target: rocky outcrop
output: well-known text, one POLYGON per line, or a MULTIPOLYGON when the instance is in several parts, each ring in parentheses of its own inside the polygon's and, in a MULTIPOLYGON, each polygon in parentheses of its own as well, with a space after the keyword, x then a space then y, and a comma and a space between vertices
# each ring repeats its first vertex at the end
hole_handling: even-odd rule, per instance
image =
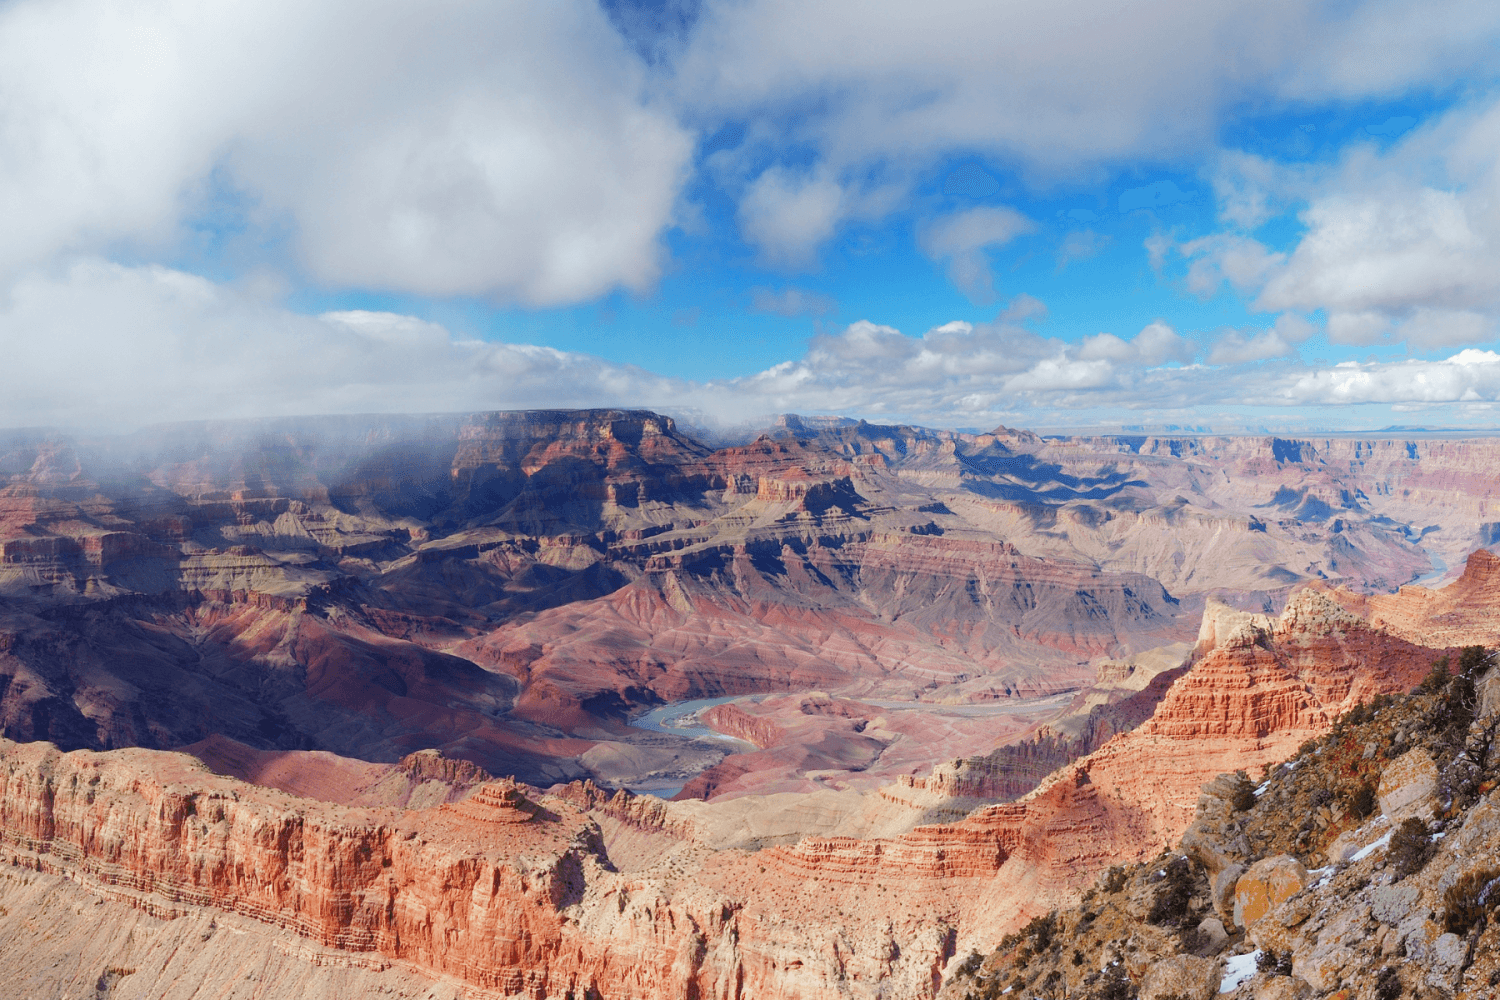
POLYGON ((1500 977, 1500 926, 1493 906, 1500 879, 1493 857, 1500 844, 1497 719, 1481 715, 1465 726, 1464 762, 1443 734, 1469 698, 1462 681, 1445 688, 1433 682, 1407 696, 1385 698, 1345 714, 1334 728, 1267 772, 1261 784, 1248 787, 1243 774, 1224 774, 1205 785, 1194 823, 1176 851, 1168 848, 1140 865, 1113 869, 1073 908, 1059 908, 956 964, 940 995, 951 999, 1054 993, 1224 996, 1230 1000, 1291 1000, 1313 996, 1488 996, 1500 977), (1401 750, 1415 732, 1439 746, 1451 792, 1442 813, 1426 821, 1410 818, 1396 829, 1385 815, 1369 813, 1370 780, 1412 765, 1401 750), (1236 923, 1226 928, 1210 909, 1222 911, 1221 885, 1232 880, 1236 923), (1329 862, 1310 872, 1303 862, 1327 854, 1329 862))
POLYGON ((1277 906, 1304 890, 1311 881, 1307 869, 1296 859, 1287 855, 1279 855, 1258 861, 1236 879, 1234 891, 1233 918, 1236 926, 1250 928, 1277 906))

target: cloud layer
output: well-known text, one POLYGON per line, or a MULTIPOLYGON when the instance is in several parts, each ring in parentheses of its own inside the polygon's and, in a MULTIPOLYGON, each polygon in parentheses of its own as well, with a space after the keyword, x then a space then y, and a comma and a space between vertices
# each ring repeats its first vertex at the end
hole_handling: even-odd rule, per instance
MULTIPOLYGON (((1341 2, 1337 0, 1009 4, 832 0, 811 7, 782 0, 671 0, 668 33, 629 2, 474 2, 162 0, 13 0, 0 6, 0 335, 9 377, 0 423, 99 426, 212 416, 628 403, 692 409, 732 421, 781 410, 820 410, 970 425, 1208 407, 1489 406, 1497 396, 1491 345, 1500 330, 1500 104, 1491 93, 1500 6, 1467 0, 1341 2), (766 371, 711 383, 671 379, 587 354, 458 338, 440 326, 382 311, 301 315, 251 291, 256 286, 331 296, 474 298, 523 309, 578 305, 624 290, 648 298, 672 265, 665 244, 716 215, 742 242, 701 254, 738 282, 740 266, 811 271, 841 228, 856 222, 911 241, 975 304, 996 299, 992 257, 1051 239, 1025 193, 1083 185, 1198 161, 1219 202, 1217 232, 1157 232, 1145 245, 1151 267, 1205 301, 1230 291, 1266 321, 1204 335, 1146 318, 1069 342, 1035 332, 1042 303, 1022 295, 990 323, 951 322, 915 335, 865 319, 832 333, 831 315, 860 316, 858 278, 832 296, 795 285, 736 287, 722 297, 763 315, 818 319, 821 334, 766 371), (1365 142, 1298 167, 1215 146, 1235 108, 1381 100, 1458 80, 1473 84, 1460 103, 1433 121, 1391 115, 1365 142), (1347 347, 1407 345, 1414 360, 1305 365, 1298 352, 1318 336, 1347 347), (1261 226, 1295 209, 1303 231, 1274 245, 1261 226)), ((1118 250, 1096 212, 1073 208, 1055 235, 1056 268, 1118 250)), ((1105 201, 1137 221, 1189 197, 1175 182, 1147 179, 1105 201)), ((700 307, 688 302, 676 322, 699 324, 700 307)))
POLYGON ((541 5, 512 0, 483 4, 321 3, 88 0, 18 0, 0 9, 0 274, 60 253, 181 247, 194 234, 245 242, 287 241, 306 276, 328 285, 437 295, 478 294, 533 305, 577 302, 619 287, 647 290, 661 271, 660 234, 672 220, 694 141, 673 112, 648 99, 645 69, 594 4, 576 0, 541 5))
POLYGON ((0 328, 7 357, 7 391, 0 401, 0 426, 61 426, 88 429, 127 429, 168 420, 370 412, 440 412, 534 407, 644 405, 733 425, 779 412, 825 412, 980 428, 1004 421, 1054 425, 1089 422, 1105 411, 1165 413, 1250 405, 1274 411, 1313 406, 1479 404, 1500 401, 1500 353, 1469 349, 1442 360, 1311 367, 1294 362, 1249 363, 1267 355, 1254 338, 1230 332, 1213 344, 1196 344, 1158 321, 1127 338, 1102 333, 1072 345, 1017 324, 1044 311, 1035 300, 1021 298, 1006 311, 1017 319, 984 324, 948 323, 915 337, 865 320, 812 340, 805 355, 742 378, 704 382, 670 378, 592 356, 542 347, 461 339, 439 325, 392 313, 340 312, 306 317, 187 273, 156 266, 127 267, 94 258, 79 258, 58 269, 26 273, 0 294, 0 328), (1211 365, 1194 362, 1206 350, 1211 365))

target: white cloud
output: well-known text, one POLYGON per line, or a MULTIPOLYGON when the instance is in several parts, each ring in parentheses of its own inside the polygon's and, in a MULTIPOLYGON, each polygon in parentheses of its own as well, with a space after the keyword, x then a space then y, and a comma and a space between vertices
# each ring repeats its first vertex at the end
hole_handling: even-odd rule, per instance
POLYGON ((1044 319, 1048 314, 1048 308, 1042 301, 1026 293, 1017 294, 1001 313, 997 320, 1006 323, 1020 323, 1030 319, 1044 319))
POLYGON ((813 262, 818 246, 830 236, 843 216, 844 191, 840 185, 825 175, 796 175, 777 166, 763 172, 749 187, 739 206, 740 227, 746 240, 760 249, 764 257, 773 263, 806 266, 813 262))
POLYGON ((466 340, 433 323, 391 313, 353 312, 301 316, 232 288, 163 267, 128 267, 84 257, 56 269, 29 272, 0 289, 0 349, 6 358, 7 392, 0 400, 0 426, 55 425, 120 430, 160 421, 331 413, 456 411, 537 407, 635 405, 696 414, 702 419, 740 422, 777 412, 832 412, 952 426, 1126 421, 1130 412, 1200 412, 1206 407, 1345 407, 1350 404, 1483 405, 1500 401, 1500 354, 1469 349, 1442 361, 1376 362, 1314 368, 1286 360, 1247 364, 1276 346, 1280 329, 1220 339, 1214 366, 1162 366, 1168 360, 1192 361, 1189 345, 1166 324, 1153 323, 1128 340, 1103 333, 1074 346, 1009 323, 947 323, 916 337, 866 320, 812 339, 805 355, 743 378, 695 383, 548 347, 466 340))
MULTIPOLYGON (((1160 163, 1213 151, 1222 121, 1243 107, 1394 96, 1414 87, 1447 87, 1465 71, 1493 78, 1492 48, 1500 33, 1500 15, 1489 0, 1437 0, 1437 6, 1382 0, 1356 4, 1311 0, 1272 4, 1235 0, 1214 4, 1158 0, 1143 5, 1074 0, 1016 6, 944 0, 914 6, 897 0, 832 0, 809 7, 789 0, 705 0, 699 24, 670 81, 680 103, 697 116, 755 122, 749 145, 761 162, 796 163, 800 172, 822 173, 849 190, 873 173, 908 186, 934 162, 957 151, 1014 166, 1041 183, 1095 176, 1098 168, 1130 163, 1160 163)), ((1247 227, 1266 217, 1266 178, 1249 176, 1240 195, 1225 197, 1226 216, 1247 227)), ((1253 174, 1256 164, 1247 161, 1235 169, 1253 174)))
POLYGON ((1127 341, 1109 333, 1102 333, 1084 338, 1075 352, 1078 358, 1085 360, 1106 360, 1115 364, 1152 367, 1170 360, 1189 363, 1193 360, 1194 352, 1192 346, 1168 325, 1159 320, 1145 326, 1132 340, 1127 341))
POLYGON ((1226 280, 1237 291, 1243 293, 1257 290, 1283 261, 1284 255, 1272 252, 1258 241, 1252 238, 1233 234, 1217 234, 1186 242, 1177 246, 1178 253, 1192 261, 1187 274, 1186 285, 1191 292, 1205 298, 1214 295, 1226 280))
POLYGON ((1471 221, 1466 205, 1456 193, 1413 185, 1406 190, 1389 188, 1365 193, 1333 194, 1317 199, 1302 216, 1308 230, 1283 268, 1266 285, 1259 300, 1264 309, 1326 309, 1355 312, 1373 309, 1392 312, 1432 302, 1435 298, 1455 303, 1492 300, 1500 280, 1489 272, 1486 242, 1471 221))
POLYGON ((1259 361, 1286 356, 1295 349, 1273 329, 1256 331, 1229 331, 1221 336, 1210 351, 1208 362, 1214 365, 1228 365, 1259 361))
POLYGON ((1351 146, 1340 163, 1317 169, 1289 169, 1246 155, 1224 156, 1217 177, 1221 218, 1236 226, 1252 226, 1291 201, 1307 202, 1300 216, 1306 230, 1288 253, 1275 253, 1242 232, 1219 233, 1180 245, 1177 250, 1190 260, 1187 288, 1200 295, 1213 295, 1226 279, 1239 293, 1253 296, 1252 308, 1269 311, 1324 312, 1329 339, 1339 345, 1405 344, 1416 352, 1492 341, 1500 327, 1500 145, 1500 101, 1492 99, 1460 107, 1408 133, 1384 151, 1370 144, 1351 146))
POLYGON ((925 253, 934 260, 947 262, 949 277, 957 287, 977 303, 986 303, 994 300, 993 276, 983 250, 1003 245, 1017 237, 1035 230, 1035 223, 1020 212, 1005 206, 984 206, 952 213, 929 222, 919 233, 918 239, 925 253))
POLYGON ((1500 400, 1500 354, 1486 350, 1467 349, 1441 361, 1412 361, 1380 364, 1350 363, 1297 376, 1277 394, 1286 403, 1354 404, 1359 403, 1443 403, 1500 400))
POLYGON ((8 389, 0 401, 0 425, 51 425, 106 429, 172 420, 357 412, 417 412, 649 402, 659 406, 682 394, 687 384, 595 358, 536 346, 487 343, 456 338, 440 326, 405 316, 364 311, 302 316, 192 275, 160 267, 125 267, 89 257, 49 271, 26 273, 0 293, 0 347, 6 359, 8 389))
POLYGON ((595 4, 579 1, 540 5, 509 0, 483 5, 441 4, 421 10, 386 2, 225 4, 171 0, 145 5, 118 0, 20 0, 0 7, 0 228, 0 272, 38 263, 59 252, 108 250, 123 243, 150 250, 174 243, 197 214, 232 212, 227 228, 247 227, 249 242, 287 235, 306 274, 321 282, 437 295, 480 294, 536 305, 574 302, 620 287, 646 289, 660 272, 659 234, 671 221, 691 152, 692 137, 649 97, 645 71, 595 4))

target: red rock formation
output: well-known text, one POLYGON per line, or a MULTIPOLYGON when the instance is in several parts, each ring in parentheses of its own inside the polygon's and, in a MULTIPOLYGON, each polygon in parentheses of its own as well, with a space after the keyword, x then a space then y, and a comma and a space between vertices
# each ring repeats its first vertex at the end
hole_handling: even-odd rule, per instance
POLYGON ((1372 624, 1414 642, 1435 646, 1500 645, 1500 557, 1483 548, 1470 553, 1461 576, 1442 589, 1433 590, 1413 585, 1404 587, 1396 594, 1362 595, 1340 587, 1329 597, 1359 614, 1368 616, 1372 624))
MULTIPOLYGON (((1 743, 0 841, 16 863, 64 873, 110 897, 166 912, 181 904, 217 907, 293 930, 323 945, 372 952, 497 990, 551 997, 592 988, 608 998, 660 996, 926 996, 935 992, 949 958, 1066 899, 1108 864, 1141 858, 1176 840, 1191 818, 1200 784, 1214 774, 1282 758, 1356 699, 1412 685, 1435 653, 1370 628, 1324 593, 1310 588, 1296 595, 1277 621, 1211 608, 1193 667, 1170 684, 1147 723, 1065 767, 1025 798, 891 838, 812 837, 758 851, 704 849, 699 839, 715 805, 640 799, 579 783, 547 797, 509 783, 485 784, 461 801, 424 810, 350 809, 213 777, 180 757, 141 750, 62 754, 45 745, 1 743)), ((425 759, 405 765, 412 773, 453 780, 469 773, 425 759)), ((851 704, 812 698, 815 716, 840 720, 851 704)))

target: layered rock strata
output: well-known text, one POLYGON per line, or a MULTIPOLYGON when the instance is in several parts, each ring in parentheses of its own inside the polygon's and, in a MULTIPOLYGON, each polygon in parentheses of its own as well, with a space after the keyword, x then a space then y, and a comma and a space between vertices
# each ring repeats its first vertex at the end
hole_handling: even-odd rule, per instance
MULTIPOLYGON (((188 757, 142 750, 60 753, 47 745, 4 743, 0 838, 16 866, 67 876, 105 896, 169 916, 183 906, 216 908, 300 934, 316 945, 378 956, 426 974, 454 975, 487 991, 550 997, 596 990, 600 996, 923 996, 935 993, 951 958, 1070 898, 1106 866, 1151 855, 1186 829, 1206 777, 1281 757, 1359 698, 1406 689, 1428 671, 1434 652, 1372 630, 1320 592, 1296 594, 1280 618, 1212 612, 1191 669, 1169 685, 1148 722, 1057 771, 1035 791, 1013 803, 978 807, 962 817, 875 836, 877 816, 848 801, 845 822, 868 833, 778 837, 740 846, 715 830, 715 810, 739 808, 742 819, 770 802, 668 803, 576 784, 549 796, 505 781, 458 788, 478 774, 418 757, 403 767, 461 792, 456 801, 426 809, 353 808, 301 798, 212 775, 188 757)), ((915 783, 899 783, 869 805, 924 816, 915 783)))

